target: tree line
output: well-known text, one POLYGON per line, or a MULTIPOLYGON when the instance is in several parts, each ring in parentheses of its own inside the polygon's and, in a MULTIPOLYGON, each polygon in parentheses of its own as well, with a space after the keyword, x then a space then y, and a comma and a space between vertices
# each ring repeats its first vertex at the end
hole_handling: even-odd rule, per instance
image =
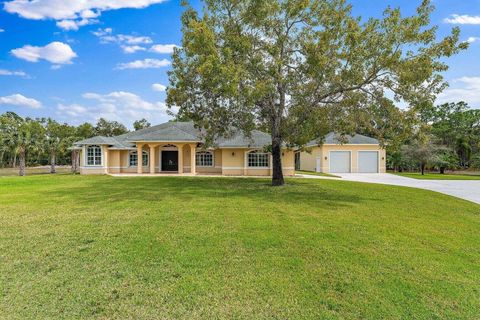
MULTIPOLYGON (((29 166, 50 165, 50 172, 55 174, 57 165, 69 165, 75 162, 76 155, 71 148, 74 142, 99 135, 104 136, 117 136, 128 132, 126 126, 116 121, 109 121, 103 118, 99 119, 95 125, 87 122, 77 126, 70 125, 66 123, 60 123, 50 118, 24 118, 13 112, 6 112, 0 116, 0 168, 9 167, 19 169, 19 175, 25 175, 25 168, 29 166)), ((136 130, 149 127, 150 123, 144 119, 135 121, 133 125, 136 130)))
POLYGON ((430 104, 423 105, 415 110, 415 121, 412 122, 407 135, 399 135, 398 142, 389 147, 387 144, 387 167, 396 171, 419 170, 424 174, 425 169, 436 170, 444 174, 446 170, 465 169, 480 169, 480 109, 472 109, 464 102, 448 103, 435 106, 430 104))

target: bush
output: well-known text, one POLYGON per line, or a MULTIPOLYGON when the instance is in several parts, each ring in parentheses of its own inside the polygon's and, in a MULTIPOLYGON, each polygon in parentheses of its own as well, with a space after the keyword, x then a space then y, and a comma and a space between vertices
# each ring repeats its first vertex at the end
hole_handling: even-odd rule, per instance
POLYGON ((470 161, 470 167, 476 169, 480 169, 480 153, 476 153, 478 154, 473 155, 470 161))

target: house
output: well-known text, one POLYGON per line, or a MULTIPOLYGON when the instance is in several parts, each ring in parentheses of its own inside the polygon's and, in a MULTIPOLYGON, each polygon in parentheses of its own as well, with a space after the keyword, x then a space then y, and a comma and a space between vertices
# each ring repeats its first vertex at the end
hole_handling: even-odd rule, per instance
MULTIPOLYGON (((207 174, 258 176, 267 176, 272 174, 272 155, 264 151, 264 147, 271 144, 271 138, 269 134, 254 130, 249 139, 239 132, 230 138, 218 139, 211 148, 203 148, 203 141, 200 130, 194 127, 193 122, 169 122, 159 125, 114 137, 97 136, 74 143, 74 148, 80 151, 80 174, 122 174, 133 173, 137 174, 150 173, 207 174)), ((282 153, 283 175, 294 175, 294 151, 283 148, 282 153)))
POLYGON ((343 136, 333 133, 328 133, 325 138, 323 144, 319 144, 318 140, 314 140, 306 144, 303 150, 298 150, 295 155, 295 167, 300 170, 327 173, 386 173, 386 152, 377 139, 358 134, 351 136, 343 136))

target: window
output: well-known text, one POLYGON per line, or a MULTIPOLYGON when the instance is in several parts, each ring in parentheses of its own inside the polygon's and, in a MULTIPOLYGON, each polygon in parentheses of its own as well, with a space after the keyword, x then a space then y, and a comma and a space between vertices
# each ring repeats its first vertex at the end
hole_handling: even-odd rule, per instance
POLYGON ((101 147, 96 145, 92 145, 87 147, 87 165, 90 166, 101 166, 102 164, 102 154, 101 147))
POLYGON ((269 167, 269 155, 270 154, 257 151, 253 151, 249 153, 248 154, 248 167, 269 167))
POLYGON ((196 155, 196 166, 203 167, 212 167, 213 165, 213 153, 208 151, 204 151, 206 152, 197 152, 196 155))
MULTIPOLYGON (((138 158, 137 151, 131 151, 129 155, 129 165, 132 166, 137 166, 138 162, 138 158)), ((142 166, 148 166, 149 158, 148 160, 149 156, 148 153, 145 151, 143 151, 142 156, 142 166)))

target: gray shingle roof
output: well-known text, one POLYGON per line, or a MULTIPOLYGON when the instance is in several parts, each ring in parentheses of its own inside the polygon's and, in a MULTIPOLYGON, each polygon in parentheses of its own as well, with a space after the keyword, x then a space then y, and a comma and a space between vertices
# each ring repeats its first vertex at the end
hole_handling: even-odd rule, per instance
POLYGON ((97 136, 94 137, 90 138, 79 141, 74 143, 76 145, 96 144, 97 145, 113 145, 119 142, 113 137, 97 136))
POLYGON ((227 147, 236 148, 241 147, 258 148, 262 148, 267 145, 271 144, 271 139, 270 135, 263 132, 254 129, 251 133, 251 139, 247 138, 243 133, 239 132, 235 134, 230 138, 221 138, 216 141, 218 147, 223 148, 229 148, 227 147))
MULTIPOLYGON (((323 144, 369 144, 376 145, 380 143, 377 139, 365 136, 360 134, 356 134, 352 136, 348 135, 343 136, 343 140, 341 135, 333 132, 329 132, 325 137, 323 144)), ((306 147, 310 147, 319 145, 318 140, 312 140, 305 145, 306 147)))
POLYGON ((199 130, 195 128, 193 122, 168 122, 163 124, 146 129, 137 131, 127 135, 126 140, 134 142, 135 141, 184 141, 201 142, 200 134, 199 130))
MULTIPOLYGON (((108 137, 98 136, 73 143, 76 146, 96 144, 101 145, 108 145, 112 148, 117 149, 125 149, 134 148, 137 141, 150 141, 173 142, 177 141, 198 142, 202 142, 201 133, 199 129, 195 128, 193 122, 169 122, 114 137, 108 137)), ((240 147, 261 148, 271 143, 270 135, 254 129, 251 134, 251 139, 244 136, 242 132, 238 132, 231 137, 217 139, 215 144, 220 148, 236 148, 240 147)))

